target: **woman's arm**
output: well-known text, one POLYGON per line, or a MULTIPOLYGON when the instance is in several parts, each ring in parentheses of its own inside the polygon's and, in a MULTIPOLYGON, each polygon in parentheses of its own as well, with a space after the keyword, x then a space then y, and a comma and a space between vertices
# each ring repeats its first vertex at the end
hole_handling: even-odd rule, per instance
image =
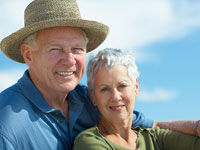
POLYGON ((172 121, 160 122, 154 121, 154 123, 153 127, 157 126, 163 129, 168 129, 173 130, 184 133, 192 135, 200 136, 200 121, 198 120, 178 120, 176 121, 172 121))

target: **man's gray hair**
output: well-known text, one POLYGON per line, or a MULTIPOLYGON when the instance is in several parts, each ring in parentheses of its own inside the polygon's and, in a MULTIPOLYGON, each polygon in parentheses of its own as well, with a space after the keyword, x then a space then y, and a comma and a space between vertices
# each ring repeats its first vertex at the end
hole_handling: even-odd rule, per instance
MULTIPOLYGON (((32 50, 36 47, 38 34, 39 34, 39 31, 38 31, 36 32, 35 32, 26 37, 23 41, 23 43, 29 44, 27 45, 30 46, 31 50, 32 50)), ((81 30, 85 39, 86 47, 88 43, 88 38, 84 30, 82 28, 81 30)))
POLYGON ((32 51, 35 46, 36 48, 38 33, 39 35, 39 31, 35 32, 26 37, 23 41, 23 43, 29 44, 27 45, 30 46, 30 47, 32 51))
POLYGON ((104 66, 109 69, 116 65, 123 65, 128 68, 127 69, 128 75, 132 81, 133 84, 136 85, 136 78, 139 77, 139 73, 136 65, 134 56, 132 55, 130 51, 117 49, 107 48, 100 51, 95 55, 91 56, 87 68, 87 80, 88 88, 93 91, 94 91, 94 87, 95 77, 96 74, 99 69, 100 68, 104 66))

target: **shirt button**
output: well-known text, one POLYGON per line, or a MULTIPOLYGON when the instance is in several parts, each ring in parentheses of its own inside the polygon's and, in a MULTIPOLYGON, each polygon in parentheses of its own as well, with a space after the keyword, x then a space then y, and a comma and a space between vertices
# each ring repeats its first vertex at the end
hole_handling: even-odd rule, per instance
POLYGON ((59 120, 61 124, 62 122, 63 124, 64 120, 59 120))

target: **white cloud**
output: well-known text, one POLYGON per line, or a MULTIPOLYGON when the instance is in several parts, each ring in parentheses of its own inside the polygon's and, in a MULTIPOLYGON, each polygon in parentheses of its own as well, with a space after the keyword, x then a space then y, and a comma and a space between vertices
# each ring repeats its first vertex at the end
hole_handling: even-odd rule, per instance
POLYGON ((175 99, 178 93, 176 90, 171 90, 155 87, 157 88, 153 88, 153 90, 141 90, 140 94, 138 98, 141 101, 147 102, 154 101, 169 101, 174 99, 174 97, 175 99))
POLYGON ((0 84, 1 82, 0 87, 0 92, 7 88, 8 87, 16 83, 21 76, 23 75, 24 71, 25 70, 19 69, 14 69, 12 70, 8 70, 0 71, 0 84))
MULTIPOLYGON (((154 42, 161 39, 168 38, 174 38, 181 37, 187 35, 190 31, 200 27, 200 1, 180 0, 175 1, 173 0, 139 0, 141 1, 133 0, 126 0, 126 2, 119 0, 103 0, 99 1, 89 0, 77 0, 79 5, 82 16, 85 18, 102 22, 110 26, 111 31, 109 37, 102 46, 103 47, 131 48, 143 45, 149 43, 154 42)), ((23 27, 23 16, 24 10, 28 3, 29 3, 33 0, 7 0, 2 2, 1 1, 0 10, 5 13, 0 16, 1 23, 0 26, 0 39, 13 32, 23 27)))
POLYGON ((0 10, 1 10, 0 21, 1 19, 0 30, 0 40, 6 36, 14 32, 23 27, 24 23, 23 18, 24 20, 24 13, 25 7, 32 1, 30 0, 4 0, 6 1, 1 1, 0 10))
MULTIPOLYGON (((173 0, 139 0, 141 1, 133 0, 126 0, 126 2, 121 0, 103 0, 99 1, 89 0, 77 0, 83 18, 100 21, 108 25, 111 29, 110 34, 105 42, 101 46, 100 48, 108 47, 125 48, 131 49, 129 48, 137 47, 143 45, 163 39, 168 38, 168 39, 179 38, 186 35, 197 28, 200 28, 200 1, 180 0, 175 1, 173 0)), ((7 0, 2 2, 1 1, 0 10, 5 13, 0 16, 1 23, 0 26, 0 40, 7 35, 23 27, 23 14, 25 7, 33 0, 7 0)))
POLYGON ((179 0, 175 1, 171 0, 142 0, 138 1, 134 0, 128 0, 124 1, 118 0, 108 0, 110 1, 102 0, 101 1, 85 0, 83 1, 79 0, 80 8, 83 18, 89 18, 93 20, 97 20, 106 24, 110 27, 111 31, 109 36, 105 42, 101 47, 106 47, 129 48, 136 47, 167 38, 170 39, 178 38, 182 37, 186 35, 197 28, 200 28, 200 1, 192 2, 189 0, 179 0))

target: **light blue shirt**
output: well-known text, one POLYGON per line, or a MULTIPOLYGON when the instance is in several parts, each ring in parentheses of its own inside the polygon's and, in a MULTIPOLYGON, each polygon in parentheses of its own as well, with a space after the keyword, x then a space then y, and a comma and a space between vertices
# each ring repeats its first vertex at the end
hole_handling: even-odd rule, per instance
MULTIPOLYGON (((96 107, 94 107, 90 99, 87 87, 82 85, 78 85, 74 90, 70 92, 67 98, 69 101, 69 124, 65 119, 60 110, 56 110, 51 108, 29 78, 28 71, 26 71, 23 76, 16 84, 11 87, 0 93, 0 149, 4 150, 23 150, 21 149, 27 150, 31 149, 36 150, 61 150, 63 149, 68 150, 72 150, 73 142, 78 133, 84 130, 93 126, 98 122, 99 118, 99 113, 96 107)), ((134 126, 148 127, 152 127, 153 121, 145 118, 141 112, 134 111, 134 116, 133 118, 134 126)))

